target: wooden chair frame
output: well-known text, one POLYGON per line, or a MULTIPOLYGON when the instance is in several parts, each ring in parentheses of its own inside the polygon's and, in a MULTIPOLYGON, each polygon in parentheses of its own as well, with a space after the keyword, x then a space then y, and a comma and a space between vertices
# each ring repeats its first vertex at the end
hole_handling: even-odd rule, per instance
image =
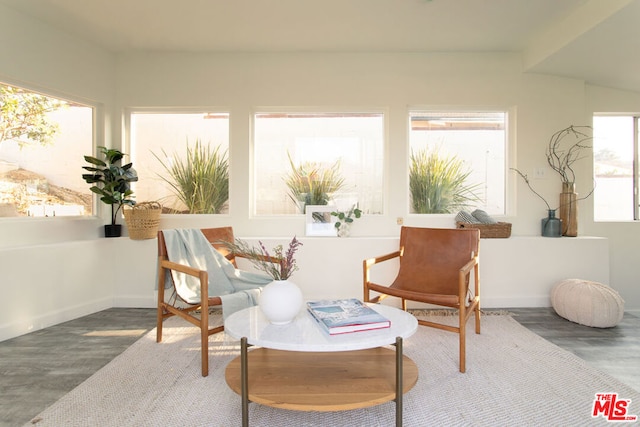
MULTIPOLYGON (((200 329, 201 349, 201 362, 202 376, 208 376, 208 336, 224 331, 224 325, 217 326, 209 328, 209 308, 222 305, 221 297, 217 296, 202 298, 199 303, 191 304, 181 299, 177 293, 173 296, 176 302, 180 301, 188 307, 179 307, 165 300, 166 291, 165 286, 165 275, 171 271, 177 271, 199 279, 200 287, 200 295, 204 296, 209 295, 208 288, 208 272, 170 261, 168 257, 163 231, 161 229, 158 233, 158 292, 157 315, 157 334, 156 341, 161 343, 163 330, 163 320, 173 316, 177 316, 191 323, 200 329), (194 315, 196 311, 200 311, 200 316, 194 315)), ((233 227, 220 227, 216 228, 200 229, 215 249, 222 253, 237 269, 236 257, 247 257, 239 253, 232 253, 225 249, 221 241, 234 242, 233 227)))
MULTIPOLYGON (((401 241, 400 250, 384 255, 363 260, 363 281, 364 301, 377 303, 390 295, 401 299, 402 309, 407 311, 407 300, 454 308, 459 311, 458 315, 459 321, 457 327, 418 319, 420 325, 432 327, 452 332, 459 333, 459 364, 461 373, 466 372, 466 323, 471 315, 475 313, 475 334, 480 334, 481 326, 479 267, 478 249, 467 263, 458 267, 458 292, 454 299, 442 297, 446 296, 414 292, 378 284, 371 282, 371 268, 380 263, 397 258, 402 262, 405 247, 401 241), (474 293, 470 292, 470 282, 471 274, 473 274, 474 284, 474 293), (371 299, 371 292, 379 293, 371 299)), ((479 233, 477 233, 477 246, 479 250, 479 233)))

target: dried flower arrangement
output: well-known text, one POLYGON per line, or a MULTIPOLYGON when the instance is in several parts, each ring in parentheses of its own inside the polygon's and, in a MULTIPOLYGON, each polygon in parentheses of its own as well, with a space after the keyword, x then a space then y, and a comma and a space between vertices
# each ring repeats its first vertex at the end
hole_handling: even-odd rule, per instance
POLYGON ((260 240, 257 247, 252 247, 247 243, 240 239, 235 239, 235 242, 224 242, 225 247, 238 256, 245 258, 256 266, 259 270, 264 272, 270 276, 274 280, 287 280, 298 268, 295 257, 296 250, 303 244, 294 236, 285 252, 283 245, 278 245, 274 247, 271 254, 260 240))

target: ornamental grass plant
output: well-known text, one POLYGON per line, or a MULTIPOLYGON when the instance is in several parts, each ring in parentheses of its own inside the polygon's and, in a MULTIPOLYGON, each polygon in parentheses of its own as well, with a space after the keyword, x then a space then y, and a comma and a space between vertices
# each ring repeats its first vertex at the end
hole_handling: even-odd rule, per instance
POLYGON ((465 169, 464 162, 455 156, 447 157, 440 156, 437 151, 430 152, 425 149, 411 154, 410 161, 410 169, 409 173, 411 200, 414 213, 425 214, 453 213, 469 206, 480 200, 476 193, 479 184, 467 184, 471 172, 465 169))
POLYGON ((153 153, 169 176, 158 175, 169 184, 178 200, 185 205, 189 214, 220 214, 225 207, 229 197, 229 168, 226 150, 222 153, 219 145, 212 149, 210 145, 203 145, 200 139, 196 139, 195 145, 192 149, 187 142, 187 152, 184 158, 176 154, 172 158, 162 149, 163 156, 171 161, 164 162, 157 154, 153 153))
POLYGON ((344 179, 341 175, 340 170, 340 160, 336 161, 332 166, 328 167, 315 162, 306 162, 299 165, 295 165, 289 153, 288 156, 291 168, 290 172, 285 178, 285 182, 289 190, 289 197, 296 205, 300 209, 301 213, 305 213, 305 209, 307 205, 327 205, 330 199, 332 194, 338 191, 344 187, 344 179))

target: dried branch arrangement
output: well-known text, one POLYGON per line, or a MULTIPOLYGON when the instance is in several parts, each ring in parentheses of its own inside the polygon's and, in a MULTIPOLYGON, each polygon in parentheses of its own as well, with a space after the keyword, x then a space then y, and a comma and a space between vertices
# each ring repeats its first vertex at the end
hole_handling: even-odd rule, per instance
MULTIPOLYGON (((563 183, 574 183, 576 178, 573 166, 576 161, 586 157, 586 155, 583 150, 589 150, 591 147, 590 142, 594 138, 585 132, 592 129, 590 126, 574 126, 572 125, 553 134, 549 141, 547 149, 547 159, 548 163, 553 170, 559 174, 563 183), (573 137, 575 141, 565 142, 566 137, 573 137)), ((552 208, 544 197, 534 190, 527 175, 515 168, 510 168, 520 175, 531 191, 544 202, 548 210, 557 210, 558 207, 552 208)), ((577 200, 583 200, 589 197, 595 189, 595 186, 587 195, 577 200)))
POLYGON ((591 142, 593 137, 585 133, 587 129, 591 130, 591 126, 574 126, 572 125, 555 133, 554 133, 550 139, 547 151, 547 160, 550 167, 560 175, 562 182, 567 183, 571 183, 575 182, 575 172, 573 168, 574 163, 579 160, 586 157, 583 151, 591 149, 591 142), (575 141, 571 141, 568 145, 564 138, 568 137, 573 137, 575 141))

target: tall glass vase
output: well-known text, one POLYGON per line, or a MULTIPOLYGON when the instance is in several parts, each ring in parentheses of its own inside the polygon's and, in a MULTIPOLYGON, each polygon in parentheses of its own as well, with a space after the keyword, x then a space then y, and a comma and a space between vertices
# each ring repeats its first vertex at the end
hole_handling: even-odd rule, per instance
POLYGON ((571 182, 562 182, 562 192, 560 195, 559 215, 562 222, 562 235, 572 237, 576 237, 578 228, 577 217, 577 194, 575 191, 575 183, 571 182))

